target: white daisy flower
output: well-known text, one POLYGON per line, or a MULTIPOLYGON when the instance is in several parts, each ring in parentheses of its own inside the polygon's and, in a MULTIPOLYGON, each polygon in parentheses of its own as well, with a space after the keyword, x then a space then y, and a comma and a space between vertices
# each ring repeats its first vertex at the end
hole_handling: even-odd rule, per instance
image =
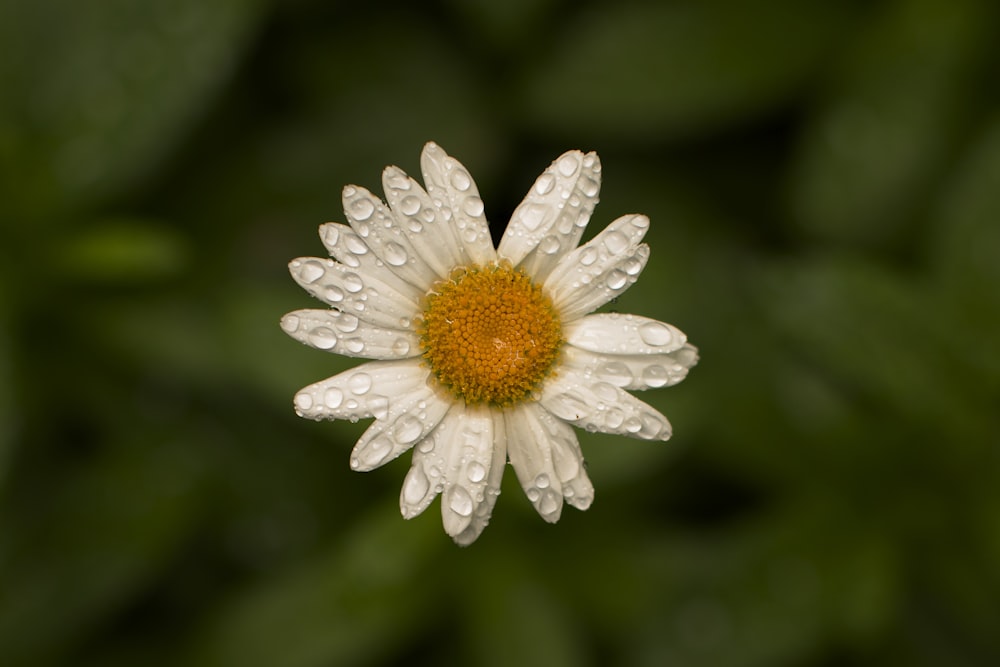
POLYGON ((283 316, 281 328, 297 340, 324 351, 374 360, 300 390, 293 401, 298 415, 314 419, 376 419, 353 448, 349 464, 357 471, 371 471, 412 448, 412 465, 403 483, 399 505, 405 519, 421 514, 440 493, 444 529, 459 545, 471 544, 488 524, 508 460, 526 494, 544 521, 558 521, 564 501, 585 511, 595 494, 572 426, 650 440, 667 440, 672 430, 665 416, 627 392, 679 383, 697 360, 697 351, 674 326, 641 316, 615 313, 589 314, 626 290, 636 280, 649 258, 649 247, 641 242, 650 222, 643 214, 620 217, 587 244, 577 247, 598 198, 601 166, 597 154, 570 150, 541 174, 515 212, 497 249, 493 247, 479 192, 467 169, 433 142, 425 145, 421 159, 425 188, 393 165, 383 171, 384 202, 364 188, 351 185, 343 189, 343 203, 349 226, 330 222, 320 227, 320 237, 333 259, 299 258, 289 264, 293 279, 331 308, 298 310, 283 316))

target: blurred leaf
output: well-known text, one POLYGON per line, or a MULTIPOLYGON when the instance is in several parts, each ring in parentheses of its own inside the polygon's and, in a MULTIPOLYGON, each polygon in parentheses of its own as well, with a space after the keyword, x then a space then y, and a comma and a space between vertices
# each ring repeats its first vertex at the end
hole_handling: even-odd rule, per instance
POLYGON ((5 100, 0 121, 0 171, 17 179, 2 179, 5 204, 23 216, 58 209, 60 205, 112 194, 148 175, 170 151, 228 77, 256 21, 263 0, 227 0, 205 3, 194 0, 155 0, 137 3, 126 0, 109 0, 85 5, 71 0, 52 0, 40 3, 16 3, 3 30, 7 67, 0 69, 0 93, 5 100), (17 134, 3 131, 17 126, 17 134))
POLYGON ((375 664, 378 656, 391 655, 421 630, 433 610, 436 579, 429 568, 436 550, 451 546, 440 534, 417 530, 410 524, 404 524, 395 509, 381 502, 344 537, 346 541, 317 556, 315 560, 275 576, 229 600, 207 619, 205 629, 176 664, 199 665, 318 667, 334 664, 375 664))
POLYGON ((54 253, 54 263, 70 282, 137 283, 174 276, 185 267, 188 260, 188 251, 183 240, 174 229, 148 221, 119 219, 100 222, 75 230, 54 253))
POLYGON ((13 365, 15 359, 12 326, 13 310, 6 284, 0 284, 0 493, 3 490, 8 472, 8 467, 16 445, 16 437, 22 426, 20 422, 18 401, 13 374, 14 370, 13 365))
POLYGON ((540 61, 526 71, 523 108, 530 127, 562 137, 585 136, 591 140, 642 142, 706 132, 755 116, 786 100, 796 87, 802 85, 836 37, 845 17, 842 4, 821 0, 772 0, 766 3, 748 3, 737 0, 685 1, 667 3, 601 3, 566 18, 540 61))
POLYGON ((851 243, 876 244, 904 240, 905 224, 926 205, 928 188, 953 152, 973 100, 973 74, 993 36, 987 29, 993 17, 993 7, 978 0, 900 0, 883 4, 854 41, 847 43, 828 101, 807 127, 791 172, 791 198, 795 222, 806 236, 851 243))
POLYGON ((467 39, 485 38, 493 47, 505 50, 505 55, 517 57, 516 50, 524 50, 527 42, 540 39, 543 18, 551 14, 558 4, 553 0, 508 0, 504 2, 496 2, 492 0, 448 0, 447 4, 464 20, 460 26, 468 32, 467 39))
POLYGON ((169 444, 136 444, 134 439, 126 447, 122 442, 108 454, 57 484, 49 481, 46 495, 23 498, 6 506, 3 520, 5 539, 0 554, 0 578, 4 583, 0 595, 0 663, 11 665, 41 664, 68 653, 155 577, 195 521, 201 501, 199 486, 203 472, 181 449, 169 444))

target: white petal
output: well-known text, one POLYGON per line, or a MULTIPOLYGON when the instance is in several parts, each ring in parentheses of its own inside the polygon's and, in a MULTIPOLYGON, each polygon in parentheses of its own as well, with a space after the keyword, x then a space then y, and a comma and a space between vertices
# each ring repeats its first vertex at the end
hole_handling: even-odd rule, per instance
POLYGON ((570 367, 563 366, 559 375, 548 382, 543 388, 540 402, 544 408, 560 419, 591 431, 624 435, 647 440, 667 440, 672 432, 669 422, 662 414, 622 389, 604 381, 593 381, 580 374, 570 367))
POLYGON ((568 343, 576 347, 593 352, 608 354, 654 354, 669 353, 679 349, 686 343, 686 337, 681 331, 669 324, 638 315, 615 313, 601 313, 586 316, 563 325, 563 333, 568 343))
POLYGON ((475 540, 489 522, 493 507, 500 492, 500 484, 506 461, 506 449, 502 417, 487 407, 467 407, 461 403, 455 403, 440 424, 415 448, 411 467, 404 481, 400 497, 401 512, 405 518, 412 518, 425 510, 436 496, 442 492, 442 520, 446 531, 459 544, 466 545, 475 540))
POLYGON ((579 151, 571 151, 562 155, 541 174, 513 214, 498 248, 498 255, 521 267, 537 282, 543 282, 562 255, 577 246, 597 202, 600 188, 600 161, 595 153, 584 154, 579 151))
POLYGON ((468 170, 459 162, 431 141, 425 145, 421 158, 421 165, 427 192, 442 213, 443 219, 455 229, 463 250, 463 257, 473 264, 484 265, 496 260, 496 255, 485 215, 484 206, 477 187, 468 170))
POLYGON ((593 299, 589 293, 597 289, 617 295, 634 282, 645 265, 645 257, 634 257, 649 226, 648 217, 641 215, 628 215, 617 219, 589 242, 563 256, 545 281, 547 291, 558 307, 577 301, 587 301, 593 299))
POLYGON ((419 337, 414 332, 397 329, 380 328, 362 320, 352 314, 330 309, 303 309, 286 314, 281 321, 281 326, 284 331, 297 340, 315 348, 346 356, 373 359, 402 359, 419 356, 421 352, 419 337))
POLYGON ((324 380, 305 387, 295 395, 296 412, 301 416, 313 419, 348 419, 352 421, 373 417, 383 419, 388 416, 392 404, 426 384, 429 372, 418 360, 401 361, 378 361, 366 363, 324 380))
POLYGON ((445 459, 445 476, 441 504, 443 524, 446 532, 461 545, 468 545, 479 536, 489 521, 495 502, 500 491, 499 484, 506 458, 506 449, 502 419, 494 419, 494 410, 485 406, 469 406, 458 414, 458 424, 445 459))
POLYGON ((572 345, 565 345, 563 352, 563 363, 573 368, 586 377, 594 377, 622 388, 632 390, 640 390, 670 386, 676 384, 685 378, 689 370, 698 360, 697 349, 688 343, 678 349, 669 353, 643 355, 639 354, 625 355, 596 353, 578 348, 572 345))
POLYGON ((434 272, 439 279, 446 279, 454 269, 465 264, 460 243, 454 229, 421 186, 396 166, 388 166, 383 173, 383 186, 390 209, 399 226, 410 241, 415 251, 434 272))
POLYGON ((332 257, 345 266, 354 269, 360 269, 363 274, 374 275, 401 293, 409 295, 423 293, 424 289, 413 289, 416 287, 386 268, 385 261, 372 251, 368 243, 349 226, 337 223, 325 223, 319 227, 320 238, 332 257))
POLYGON ((360 268, 354 269, 329 259, 311 258, 298 258, 289 264, 290 271, 295 280, 312 295, 337 309, 353 315, 376 326, 386 328, 411 329, 413 319, 419 311, 418 303, 420 296, 412 289, 403 293, 382 279, 387 275, 384 271, 364 271, 360 268))
POLYGON ((577 509, 586 510, 590 505, 594 496, 593 486, 587 475, 578 441, 572 428, 537 405, 529 403, 507 413, 508 431, 508 451, 512 465, 523 488, 541 516, 553 522, 558 519, 560 510, 554 509, 561 504, 561 499, 557 499, 549 492, 561 490, 562 497, 577 509))
POLYGON ((384 266, 401 279, 414 286, 420 294, 424 295, 437 278, 436 274, 414 248, 389 210, 381 200, 362 187, 350 185, 343 189, 343 204, 345 212, 352 227, 368 246, 374 255, 382 261, 384 266))
POLYGON ((565 322, 571 322, 595 310, 620 295, 635 283, 648 260, 650 252, 648 245, 642 244, 632 249, 630 254, 611 260, 593 276, 582 266, 575 267, 556 284, 557 293, 549 292, 551 299, 565 322))
POLYGON ((365 432, 354 447, 350 462, 353 469, 359 471, 369 471, 395 458, 425 438, 442 420, 451 404, 441 399, 431 387, 423 385, 404 395, 400 396, 388 405, 386 416, 375 421, 365 432))

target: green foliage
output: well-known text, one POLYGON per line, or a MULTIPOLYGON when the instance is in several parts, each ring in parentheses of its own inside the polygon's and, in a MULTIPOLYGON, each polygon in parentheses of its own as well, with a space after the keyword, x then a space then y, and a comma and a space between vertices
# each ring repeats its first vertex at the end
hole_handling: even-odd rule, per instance
POLYGON ((0 344, 0 665, 55 666, 603 665, 737 667, 784 665, 985 665, 1000 662, 1000 418, 1000 120, 996 90, 998 9, 983 0, 567 2, 343 3, 259 0, 86 2, 0 3, 0 344), (380 168, 393 162, 416 175, 420 146, 437 140, 475 174, 497 235, 536 174, 567 148, 597 149, 605 166, 602 198, 589 234, 629 211, 649 214, 652 258, 640 281, 611 308, 672 321, 701 349, 701 362, 682 385, 641 395, 672 420, 676 436, 665 445, 580 433, 597 496, 586 514, 567 509, 557 526, 542 523, 509 473, 490 526, 471 548, 457 549, 441 530, 437 506, 406 523, 395 508, 408 456, 369 474, 351 473, 347 454, 366 424, 312 423, 294 417, 290 399, 298 388, 354 365, 296 344, 278 329, 281 314, 310 304, 284 268, 292 257, 322 253, 315 227, 340 215, 340 187, 352 182, 378 192, 380 168))

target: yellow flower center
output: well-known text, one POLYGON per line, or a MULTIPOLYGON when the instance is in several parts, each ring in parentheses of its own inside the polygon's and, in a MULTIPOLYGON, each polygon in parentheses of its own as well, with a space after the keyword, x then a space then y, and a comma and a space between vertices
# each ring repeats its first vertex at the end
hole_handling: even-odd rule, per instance
POLYGON ((424 354, 437 380, 457 397, 468 403, 488 403, 500 406, 507 406, 522 400, 541 382, 556 361, 562 342, 559 318, 549 298, 521 271, 513 269, 508 263, 483 267, 476 266, 456 270, 449 279, 436 284, 428 295, 419 328, 424 354))

